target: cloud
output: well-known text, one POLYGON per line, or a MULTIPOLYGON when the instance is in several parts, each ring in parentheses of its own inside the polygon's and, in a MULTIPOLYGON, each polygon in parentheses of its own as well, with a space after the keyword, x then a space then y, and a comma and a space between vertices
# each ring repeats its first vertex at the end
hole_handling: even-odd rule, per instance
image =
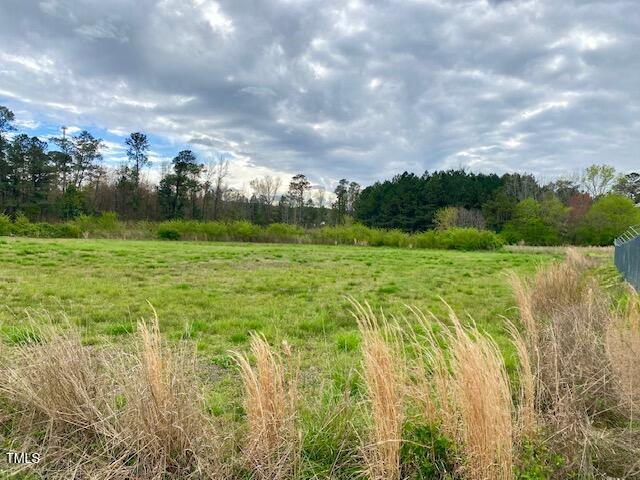
POLYGON ((334 0, 138 0, 79 0, 5 0, 4 13, 0 18, 0 102, 26 112, 23 125, 78 125, 110 132, 114 143, 131 131, 145 131, 163 143, 161 158, 170 158, 169 149, 193 148, 205 160, 224 152, 232 157, 232 178, 238 189, 254 176, 271 172, 285 176, 304 171, 315 183, 330 187, 343 177, 367 183, 401 172, 464 166, 480 171, 529 171, 549 177, 596 162, 613 164, 622 171, 637 168, 640 64, 637 5, 633 0, 566 0, 461 1, 423 0, 365 2, 334 0))

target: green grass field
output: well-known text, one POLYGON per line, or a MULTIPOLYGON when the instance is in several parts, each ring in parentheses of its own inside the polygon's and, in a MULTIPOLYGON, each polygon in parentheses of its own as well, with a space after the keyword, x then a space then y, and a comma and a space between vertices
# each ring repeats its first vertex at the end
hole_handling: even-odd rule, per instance
MULTIPOLYGON (((53 322, 65 329, 66 319, 79 327, 87 345, 122 345, 126 350, 138 336, 134 335, 138 321, 159 314, 161 333, 171 342, 197 351, 198 370, 204 381, 207 410, 224 424, 241 428, 245 422, 244 397, 238 371, 229 350, 248 351, 251 331, 262 332, 273 346, 288 341, 299 363, 300 427, 304 434, 302 447, 303 471, 299 478, 327 478, 330 471, 337 478, 358 478, 361 464, 353 454, 363 440, 358 437, 368 417, 361 401, 367 397, 361 372, 362 358, 357 322, 351 315, 348 296, 401 318, 410 304, 443 318, 447 316, 446 300, 464 322, 473 317, 481 331, 491 334, 503 351, 507 367, 515 382, 516 358, 505 327, 505 318, 518 318, 508 278, 509 272, 530 275, 540 266, 563 257, 564 249, 514 249, 491 252, 468 252, 345 246, 104 240, 56 240, 0 238, 0 338, 5 346, 33 340, 30 322, 53 322)), ((613 279, 610 262, 601 262, 603 272, 613 279)), ((591 252, 603 258, 611 251, 591 252)))
POLYGON ((250 330, 262 332, 274 344, 286 339, 301 355, 302 366, 322 370, 325 363, 333 369, 336 365, 355 366, 359 339, 347 296, 367 302, 389 314, 404 314, 407 303, 437 314, 446 314, 445 300, 462 316, 469 315, 501 344, 505 340, 502 315, 513 317, 513 300, 506 277, 507 271, 532 272, 540 264, 561 255, 557 253, 470 252, 410 250, 341 246, 287 245, 105 240, 34 240, 6 238, 0 245, 0 330, 6 342, 19 342, 29 334, 28 315, 41 320, 44 312, 56 322, 64 316, 81 327, 86 343, 123 342, 129 338, 140 318, 149 318, 157 310, 163 332, 168 339, 192 341, 206 363, 228 366, 228 349, 245 349, 250 330))
POLYGON ((347 350, 357 328, 349 313, 348 295, 391 313, 403 313, 405 303, 438 313, 444 312, 443 298, 461 315, 469 314, 487 331, 498 337, 503 330, 500 315, 509 315, 513 302, 505 275, 507 271, 530 272, 538 265, 560 255, 541 253, 425 251, 379 248, 301 245, 286 245, 104 240, 32 240, 7 238, 0 243, 0 283, 2 332, 6 340, 19 340, 26 312, 48 311, 55 319, 63 314, 83 328, 88 343, 115 340, 132 332, 139 318, 152 316, 151 305, 157 310, 164 333, 171 339, 193 339, 203 354, 209 356, 224 354, 228 349, 242 348, 251 330, 258 330, 274 341, 285 339, 311 355, 347 350))

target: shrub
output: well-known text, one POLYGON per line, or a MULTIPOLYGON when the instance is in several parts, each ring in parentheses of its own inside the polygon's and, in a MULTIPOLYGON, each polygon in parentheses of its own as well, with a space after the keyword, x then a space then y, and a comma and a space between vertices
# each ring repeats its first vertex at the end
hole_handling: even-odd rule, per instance
POLYGON ((84 215, 80 215, 69 223, 73 225, 83 234, 110 233, 118 232, 122 230, 123 226, 121 222, 119 222, 116 212, 105 212, 98 216, 84 215))
POLYGON ((404 247, 409 245, 409 235, 406 233, 396 229, 384 232, 383 237, 383 243, 385 246, 396 247, 404 247))
POLYGON ((81 237, 82 232, 77 226, 72 223, 68 222, 68 223, 61 224, 56 226, 56 237, 69 238, 77 238, 81 237))
POLYGON ((8 216, 4 214, 0 214, 0 236, 6 236, 11 234, 12 232, 12 224, 9 217, 8 216))
POLYGON ((158 238, 165 240, 178 240, 181 238, 181 234, 176 227, 173 222, 163 222, 158 226, 157 230, 157 234, 158 238))
POLYGON ((563 237, 561 230, 566 223, 569 211, 555 196, 539 202, 532 198, 527 198, 516 205, 514 210, 512 219, 506 224, 501 234, 508 243, 516 243, 521 241, 533 245, 558 245, 562 243, 563 237))
POLYGON ((227 226, 229 235, 233 240, 244 241, 250 241, 256 238, 260 231, 260 227, 247 221, 236 221, 234 222, 230 222, 227 226))
POLYGON ((305 235, 305 229, 299 226, 282 223, 274 223, 267 226, 262 233, 261 238, 267 241, 283 242, 300 241, 305 235))
POLYGON ((596 200, 580 223, 576 231, 576 237, 579 243, 593 245, 608 245, 612 244, 615 238, 620 235, 630 226, 640 224, 640 209, 635 206, 632 200, 624 196, 616 194, 610 194, 596 200))
POLYGON ((201 230, 204 234, 207 240, 225 240, 229 234, 229 230, 227 224, 220 222, 205 222, 201 224, 201 230))
POLYGON ((38 231, 32 225, 29 220, 22 212, 18 212, 14 220, 12 229, 14 234, 20 236, 38 236, 34 234, 38 231))
POLYGON ((444 231, 437 231, 433 230, 416 234, 414 238, 415 243, 418 248, 448 249, 463 250, 494 250, 502 247, 504 243, 503 239, 494 232, 472 228, 452 228, 444 231))
POLYGON ((402 479, 409 479, 446 478, 447 472, 455 471, 455 455, 454 442, 446 437, 433 426, 415 424, 407 421, 403 428, 403 439, 401 451, 402 479))
POLYGON ((437 249, 442 248, 440 240, 441 237, 436 230, 430 230, 424 232, 418 233, 414 235, 414 241, 417 248, 424 248, 437 249))
POLYGON ((505 243, 495 232, 479 230, 472 228, 454 228, 445 231, 440 234, 441 238, 439 244, 448 249, 467 250, 492 250, 500 248, 505 243))

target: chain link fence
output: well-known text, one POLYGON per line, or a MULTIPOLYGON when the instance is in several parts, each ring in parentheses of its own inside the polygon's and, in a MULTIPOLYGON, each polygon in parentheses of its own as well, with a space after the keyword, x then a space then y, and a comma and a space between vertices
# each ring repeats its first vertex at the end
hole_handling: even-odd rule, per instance
POLYGON ((627 282, 634 286, 636 290, 640 291, 640 225, 631 227, 622 235, 616 239, 614 243, 615 251, 614 261, 617 268, 621 273, 627 282))

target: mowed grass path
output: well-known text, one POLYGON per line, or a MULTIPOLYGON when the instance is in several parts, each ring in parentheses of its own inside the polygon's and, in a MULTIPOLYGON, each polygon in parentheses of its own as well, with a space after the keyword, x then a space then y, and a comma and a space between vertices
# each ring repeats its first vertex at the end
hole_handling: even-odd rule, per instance
POLYGON ((56 319, 63 313, 73 322, 82 326, 87 343, 117 340, 134 332, 138 319, 152 316, 151 304, 158 313, 164 334, 170 339, 192 339, 204 355, 224 355, 227 350, 243 348, 251 330, 263 332, 271 341, 286 340, 306 352, 315 354, 348 351, 357 346, 356 324, 349 313, 348 295, 391 313, 406 313, 405 303, 440 314, 445 312, 442 297, 462 316, 470 314, 481 327, 500 339, 504 331, 501 315, 515 315, 510 311, 514 303, 506 277, 508 271, 533 272, 536 266, 554 257, 545 253, 432 251, 366 247, 103 240, 41 240, 5 238, 0 241, 0 331, 8 342, 20 340, 27 310, 48 312, 56 319))

